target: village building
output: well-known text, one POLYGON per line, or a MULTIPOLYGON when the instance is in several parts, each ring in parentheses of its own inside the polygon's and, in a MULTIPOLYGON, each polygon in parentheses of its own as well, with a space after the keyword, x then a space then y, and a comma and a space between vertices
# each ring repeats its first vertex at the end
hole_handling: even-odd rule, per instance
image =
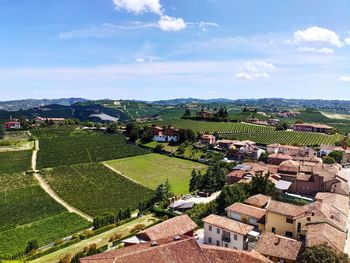
POLYGON ((242 251, 221 247, 206 245, 199 245, 194 238, 182 235, 178 235, 154 241, 151 241, 130 247, 126 247, 99 254, 90 256, 80 259, 80 263, 89 263, 116 262, 120 263, 141 262, 164 263, 237 263, 271 263, 271 261, 256 251, 242 251))
POLYGON ((4 129, 8 130, 15 129, 21 129, 21 123, 18 121, 10 120, 12 121, 8 121, 4 123, 4 129))
POLYGON ((207 111, 202 110, 204 111, 200 111, 196 113, 197 117, 203 119, 209 118, 213 118, 214 116, 215 115, 211 112, 207 111))
POLYGON ((227 157, 232 160, 238 161, 251 160, 258 160, 260 157, 265 151, 257 147, 253 144, 247 143, 242 143, 242 146, 238 146, 238 142, 236 144, 237 146, 233 145, 229 147, 227 154, 227 157))
POLYGON ((329 134, 332 131, 333 127, 327 125, 321 124, 303 123, 293 124, 293 129, 294 131, 307 132, 313 132, 329 134))
POLYGON ((268 258, 272 261, 278 263, 293 263, 297 261, 302 252, 303 246, 302 242, 296 240, 271 233, 267 232, 263 232, 260 237, 255 248, 258 252, 262 254, 268 258))
POLYGON ((271 198, 272 197, 261 194, 257 194, 250 197, 245 200, 244 203, 249 205, 252 206, 260 208, 265 208, 268 203, 271 199, 271 198))
POLYGON ((264 209, 237 202, 231 205, 224 210, 227 212, 227 217, 240 222, 254 226, 255 230, 260 231, 264 231, 265 227, 265 218, 266 210, 264 209))
POLYGON ((254 227, 225 217, 212 214, 206 217, 202 220, 204 223, 204 243, 206 244, 219 246, 241 250, 248 250, 248 245, 249 235, 252 231, 253 236, 255 232, 253 231, 254 227))
POLYGON ((177 142, 179 139, 179 130, 173 127, 164 128, 157 126, 153 126, 155 127, 152 127, 153 140, 159 142, 177 142))
POLYGON ((146 229, 140 232, 133 237, 123 240, 124 245, 129 246, 146 242, 148 241, 157 240, 177 235, 183 235, 193 237, 195 229, 199 226, 187 215, 182 215, 170 219, 156 225, 152 227, 146 229))
POLYGON ((35 123, 40 125, 41 124, 45 123, 46 122, 51 122, 55 124, 63 124, 65 122, 65 118, 46 118, 38 116, 34 119, 35 123))
POLYGON ((216 144, 216 139, 214 135, 208 134, 202 134, 201 137, 200 142, 205 145, 212 145, 216 144))

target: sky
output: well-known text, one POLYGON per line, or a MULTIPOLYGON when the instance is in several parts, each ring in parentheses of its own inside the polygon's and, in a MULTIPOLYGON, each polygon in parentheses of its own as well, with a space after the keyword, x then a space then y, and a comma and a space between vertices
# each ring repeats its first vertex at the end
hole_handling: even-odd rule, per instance
POLYGON ((56 1, 34 0, 1 0, 0 7, 0 101, 30 98, 53 98, 70 97, 152 100, 189 97, 202 98, 263 98, 270 97, 312 99, 339 99, 350 100, 350 0, 265 0, 60 0, 56 1))

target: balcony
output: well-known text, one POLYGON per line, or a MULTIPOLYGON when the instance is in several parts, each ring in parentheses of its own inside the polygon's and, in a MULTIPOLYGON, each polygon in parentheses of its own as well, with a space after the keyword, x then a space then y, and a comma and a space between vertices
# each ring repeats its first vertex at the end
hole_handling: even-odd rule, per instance
POLYGON ((230 237, 224 236, 223 235, 222 240, 223 242, 230 243, 231 241, 230 237))

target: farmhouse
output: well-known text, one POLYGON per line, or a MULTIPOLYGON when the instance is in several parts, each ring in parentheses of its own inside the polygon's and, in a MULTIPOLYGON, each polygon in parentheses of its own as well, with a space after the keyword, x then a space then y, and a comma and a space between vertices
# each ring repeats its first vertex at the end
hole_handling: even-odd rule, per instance
POLYGON ((199 245, 194 238, 179 235, 162 239, 155 242, 148 242, 130 247, 126 247, 108 252, 103 253, 79 259, 81 263, 91 263, 114 262, 122 263, 137 262, 170 263, 191 263, 195 262, 200 263, 244 263, 248 262, 253 263, 268 263, 272 262, 256 251, 239 251, 237 250, 206 245, 199 245))
POLYGON ((309 132, 315 132, 329 134, 333 128, 333 127, 327 125, 321 124, 302 123, 301 123, 297 124, 295 124, 293 125, 293 129, 294 131, 309 132))
POLYGON ((21 123, 18 121, 8 121, 4 123, 4 128, 7 130, 16 129, 20 129, 21 127, 21 123))
POLYGON ((46 122, 53 122, 55 124, 60 124, 65 122, 65 118, 44 118, 39 116, 35 118, 35 123, 38 124, 42 124, 46 122))
POLYGON ((153 139, 154 141, 161 142, 177 142, 179 138, 179 130, 175 128, 170 126, 167 128, 163 128, 158 126, 154 126, 153 128, 152 126, 153 139))
POLYGON ((216 139, 214 135, 208 134, 203 134, 202 133, 200 142, 205 145, 214 145, 216 143, 216 139))
POLYGON ((233 146, 229 147, 227 154, 227 158, 238 161, 249 160, 258 160, 260 157, 265 151, 257 147, 253 144, 242 142, 243 146, 238 146, 238 143, 236 143, 237 146, 233 146))

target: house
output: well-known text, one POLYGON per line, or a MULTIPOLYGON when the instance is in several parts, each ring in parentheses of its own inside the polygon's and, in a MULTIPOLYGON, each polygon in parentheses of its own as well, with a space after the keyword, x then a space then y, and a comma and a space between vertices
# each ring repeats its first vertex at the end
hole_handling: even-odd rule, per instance
POLYGON ((197 117, 202 119, 209 118, 213 118, 213 116, 214 116, 212 112, 201 110, 203 111, 200 111, 196 113, 197 117))
POLYGON ((267 121, 268 125, 275 126, 281 121, 278 119, 268 119, 267 121))
POLYGON ((295 117, 301 114, 299 113, 301 112, 286 111, 281 111, 275 114, 280 117, 295 117))
POLYGON ((266 210, 264 209, 249 205, 236 202, 225 209, 227 216, 228 217, 237 221, 254 226, 257 230, 262 231, 264 230, 265 226, 265 218, 266 210))
POLYGON ((257 172, 261 172, 264 173, 268 172, 268 168, 265 164, 261 163, 247 162, 246 163, 238 165, 233 168, 233 171, 228 174, 227 175, 227 183, 230 184, 237 183, 235 182, 249 181, 251 177, 253 177, 257 172))
POLYGON ((55 124, 61 124, 65 122, 65 118, 46 118, 38 116, 34 119, 36 124, 42 124, 46 122, 53 122, 55 124))
POLYGON ((202 220, 204 223, 204 243, 207 244, 219 246, 241 250, 247 250, 248 246, 249 233, 254 229, 254 227, 225 217, 220 216, 212 214, 206 217, 202 220))
POLYGON ((260 237, 255 248, 258 252, 262 254, 268 258, 272 261, 278 263, 276 262, 293 263, 297 261, 303 249, 302 242, 268 232, 263 232, 260 237))
POLYGON ((265 208, 268 203, 271 199, 271 198, 272 197, 261 194, 256 194, 258 195, 254 195, 246 199, 244 202, 245 203, 251 206, 254 206, 260 208, 265 208))
POLYGON ((218 140, 217 143, 218 148, 225 150, 227 150, 232 146, 233 146, 235 142, 238 142, 234 140, 230 140, 224 139, 222 140, 218 140))
POLYGON ((238 161, 249 160, 258 160, 260 157, 265 151, 251 144, 242 142, 245 144, 242 147, 232 146, 228 148, 227 157, 230 159, 238 161))
POLYGON ((303 123, 293 124, 293 129, 294 131, 307 132, 313 132, 329 134, 332 131, 333 127, 327 125, 321 124, 303 123))
POLYGON ((271 232, 306 242, 307 245, 311 246, 311 244, 320 243, 320 240, 326 240, 328 236, 333 234, 339 237, 336 244, 332 241, 334 238, 328 240, 331 246, 338 247, 338 251, 344 251, 345 243, 347 232, 347 224, 349 209, 349 201, 347 196, 331 193, 318 193, 316 196, 316 201, 312 203, 303 206, 299 206, 287 203, 271 200, 267 206, 266 211, 265 227, 266 231, 271 232))
POLYGON ((176 211, 182 213, 183 213, 188 210, 192 208, 193 207, 195 203, 194 202, 190 202, 183 200, 178 200, 176 201, 175 201, 171 204, 170 204, 168 208, 172 211, 174 212, 176 211))
POLYGON ((182 215, 170 219, 156 225, 152 227, 146 229, 140 232, 134 237, 124 240, 123 239, 123 243, 127 246, 143 243, 149 241, 156 240, 173 236, 178 235, 183 235, 193 237, 195 229, 199 226, 187 215, 182 215))
POLYGON ((216 144, 216 139, 214 135, 208 134, 203 134, 202 133, 200 142, 205 145, 212 145, 216 144))
POLYGON ((271 261, 254 250, 252 251, 240 251, 232 249, 206 245, 199 245, 194 238, 179 235, 162 239, 157 241, 143 243, 130 247, 126 247, 99 254, 90 256, 80 259, 80 263, 103 263, 116 262, 120 263, 141 262, 164 263, 237 263, 271 263, 271 261))
POLYGON ((8 121, 4 123, 4 127, 6 130, 15 129, 21 129, 21 123, 18 121, 8 121))
POLYGON ((268 155, 268 163, 272 165, 279 165, 283 162, 288 160, 292 160, 292 157, 290 155, 282 153, 273 153, 268 155))
POLYGON ((177 142, 179 139, 179 130, 175 128, 170 126, 167 128, 163 128, 158 126, 154 126, 153 128, 152 126, 153 139, 154 141, 161 142, 177 142))

